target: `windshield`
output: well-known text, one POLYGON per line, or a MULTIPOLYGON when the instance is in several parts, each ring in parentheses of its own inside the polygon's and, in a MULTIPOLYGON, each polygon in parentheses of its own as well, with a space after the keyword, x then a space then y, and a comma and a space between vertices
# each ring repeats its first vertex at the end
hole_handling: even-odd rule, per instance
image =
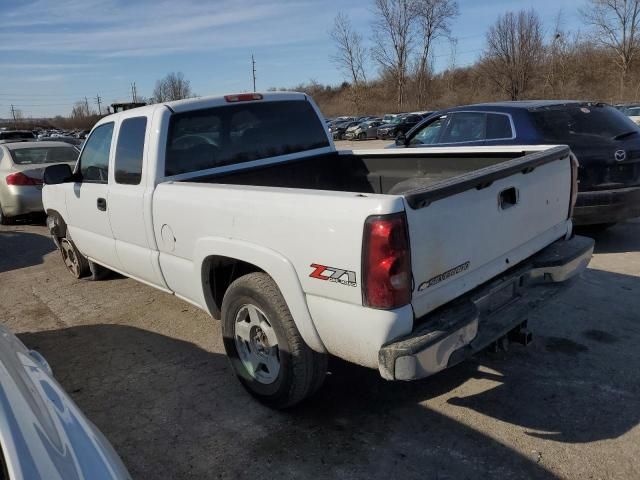
POLYGON ((169 130, 165 170, 167 176, 190 172, 316 149, 330 146, 323 124, 309 102, 298 100, 293 101, 261 102, 243 103, 175 114, 171 117, 169 130))
POLYGON ((405 117, 397 116, 396 116, 387 123, 394 124, 398 124, 402 122, 405 117))
POLYGON ((21 148, 11 150, 11 155, 15 164, 25 165, 34 164, 64 163, 75 162, 78 156, 78 151, 74 148, 70 146, 68 147, 43 147, 21 148))
POLYGON ((575 138, 581 136, 587 136, 612 139, 626 133, 638 131, 638 127, 621 112, 609 106, 603 105, 576 104, 570 105, 556 106, 531 112, 534 121, 541 131, 545 140, 561 143, 571 142, 575 138))

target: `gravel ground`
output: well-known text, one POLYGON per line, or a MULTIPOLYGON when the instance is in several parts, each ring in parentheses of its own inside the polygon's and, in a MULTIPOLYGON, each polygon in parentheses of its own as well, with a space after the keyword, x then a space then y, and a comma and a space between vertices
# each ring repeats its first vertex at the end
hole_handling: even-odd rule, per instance
POLYGON ((60 382, 113 444, 136 479, 263 478, 388 478, 453 479, 503 478, 640 479, 640 353, 640 220, 614 227, 597 237, 597 254, 578 284, 529 317, 535 340, 529 347, 513 346, 504 354, 485 354, 424 381, 394 384, 380 379, 377 373, 332 359, 326 385, 312 400, 287 413, 270 411, 251 400, 231 374, 222 347, 219 322, 180 300, 121 276, 99 282, 74 280, 66 271, 43 226, 17 225, 0 229, 0 318, 29 346, 45 354, 60 382))

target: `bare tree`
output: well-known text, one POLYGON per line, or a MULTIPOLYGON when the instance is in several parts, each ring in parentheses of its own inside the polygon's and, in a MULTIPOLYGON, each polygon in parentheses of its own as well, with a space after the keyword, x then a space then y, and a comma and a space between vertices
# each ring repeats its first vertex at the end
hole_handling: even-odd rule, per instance
POLYGON ((398 109, 402 109, 405 102, 405 89, 407 80, 408 62, 413 46, 412 41, 412 33, 415 13, 414 0, 375 0, 374 7, 375 20, 373 26, 373 38, 375 45, 372 54, 375 61, 381 66, 383 70, 391 74, 396 84, 397 102, 398 109))
POLYGON ((421 45, 416 67, 416 74, 418 101, 419 106, 423 107, 427 96, 427 91, 430 74, 429 62, 431 58, 433 45, 435 41, 442 37, 450 38, 451 34, 450 25, 452 20, 459 14, 458 5, 456 0, 414 0, 414 8, 415 18, 417 22, 421 45))
POLYGON ((640 13, 640 0, 589 0, 589 6, 581 11, 583 17, 587 23, 593 26, 595 30, 594 40, 601 45, 613 51, 615 55, 615 62, 620 70, 620 100, 624 97, 625 80, 640 47, 639 39, 640 13))
POLYGON ((154 102, 158 103, 189 98, 194 96, 190 85, 190 81, 185 79, 182 72, 172 72, 156 82, 153 94, 154 102))
POLYGON ((340 13, 335 17, 333 29, 329 33, 336 46, 337 52, 332 56, 332 60, 341 71, 350 78, 353 88, 353 102, 357 112, 361 107, 361 94, 362 86, 366 84, 365 61, 365 49, 363 45, 362 36, 353 29, 350 19, 344 13, 340 13))
POLYGON ((543 60, 544 50, 541 20, 535 11, 531 10, 527 11, 523 10, 517 13, 508 12, 498 18, 487 34, 487 44, 482 64, 484 73, 503 91, 513 100, 519 100, 529 87, 532 79, 543 60))

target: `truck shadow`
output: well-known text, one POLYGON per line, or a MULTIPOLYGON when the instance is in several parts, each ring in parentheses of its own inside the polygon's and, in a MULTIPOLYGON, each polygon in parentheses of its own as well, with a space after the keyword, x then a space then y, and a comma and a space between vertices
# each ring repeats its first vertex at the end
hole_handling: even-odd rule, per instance
POLYGON ((38 265, 43 263, 45 255, 55 250, 55 245, 51 239, 45 236, 16 229, 0 229, 0 273, 17 269, 38 265))
POLYGON ((332 359, 326 383, 314 398, 287 412, 274 412, 253 401, 230 373, 226 357, 186 342, 137 328, 119 325, 82 326, 20 335, 25 344, 44 353, 62 385, 115 446, 135 478, 425 478, 557 478, 540 464, 541 454, 524 455, 496 439, 525 435, 496 421, 490 435, 479 430, 487 427, 483 415, 526 428, 528 435, 570 444, 617 438, 638 425, 640 404, 636 346, 640 332, 637 299, 625 290, 618 311, 607 306, 593 307, 602 301, 601 282, 626 285, 632 280, 609 272, 589 271, 579 291, 561 298, 534 319, 541 334, 530 348, 516 347, 502 358, 485 354, 422 382, 396 383, 383 381, 376 372, 332 359), (601 325, 603 308, 609 311, 606 328, 601 325), (568 320, 559 327, 558 318, 568 320))
POLYGON ((595 232, 591 231, 587 228, 576 228, 576 233, 594 238, 596 242, 595 246, 594 253, 617 253, 636 252, 640 251, 640 219, 634 219, 629 221, 615 225, 609 229, 599 232, 595 232))

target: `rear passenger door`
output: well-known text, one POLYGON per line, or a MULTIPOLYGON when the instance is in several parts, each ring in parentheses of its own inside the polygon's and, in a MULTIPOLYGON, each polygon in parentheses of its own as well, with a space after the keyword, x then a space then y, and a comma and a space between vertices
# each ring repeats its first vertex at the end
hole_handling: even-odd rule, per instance
POLYGON ((162 288, 166 288, 158 263, 158 254, 155 244, 150 219, 145 217, 145 212, 150 212, 151 208, 145 209, 146 201, 150 205, 153 185, 149 185, 143 172, 148 142, 148 128, 151 118, 133 113, 120 121, 116 142, 112 173, 109 180, 109 215, 115 243, 115 247, 124 272, 137 279, 162 288))

